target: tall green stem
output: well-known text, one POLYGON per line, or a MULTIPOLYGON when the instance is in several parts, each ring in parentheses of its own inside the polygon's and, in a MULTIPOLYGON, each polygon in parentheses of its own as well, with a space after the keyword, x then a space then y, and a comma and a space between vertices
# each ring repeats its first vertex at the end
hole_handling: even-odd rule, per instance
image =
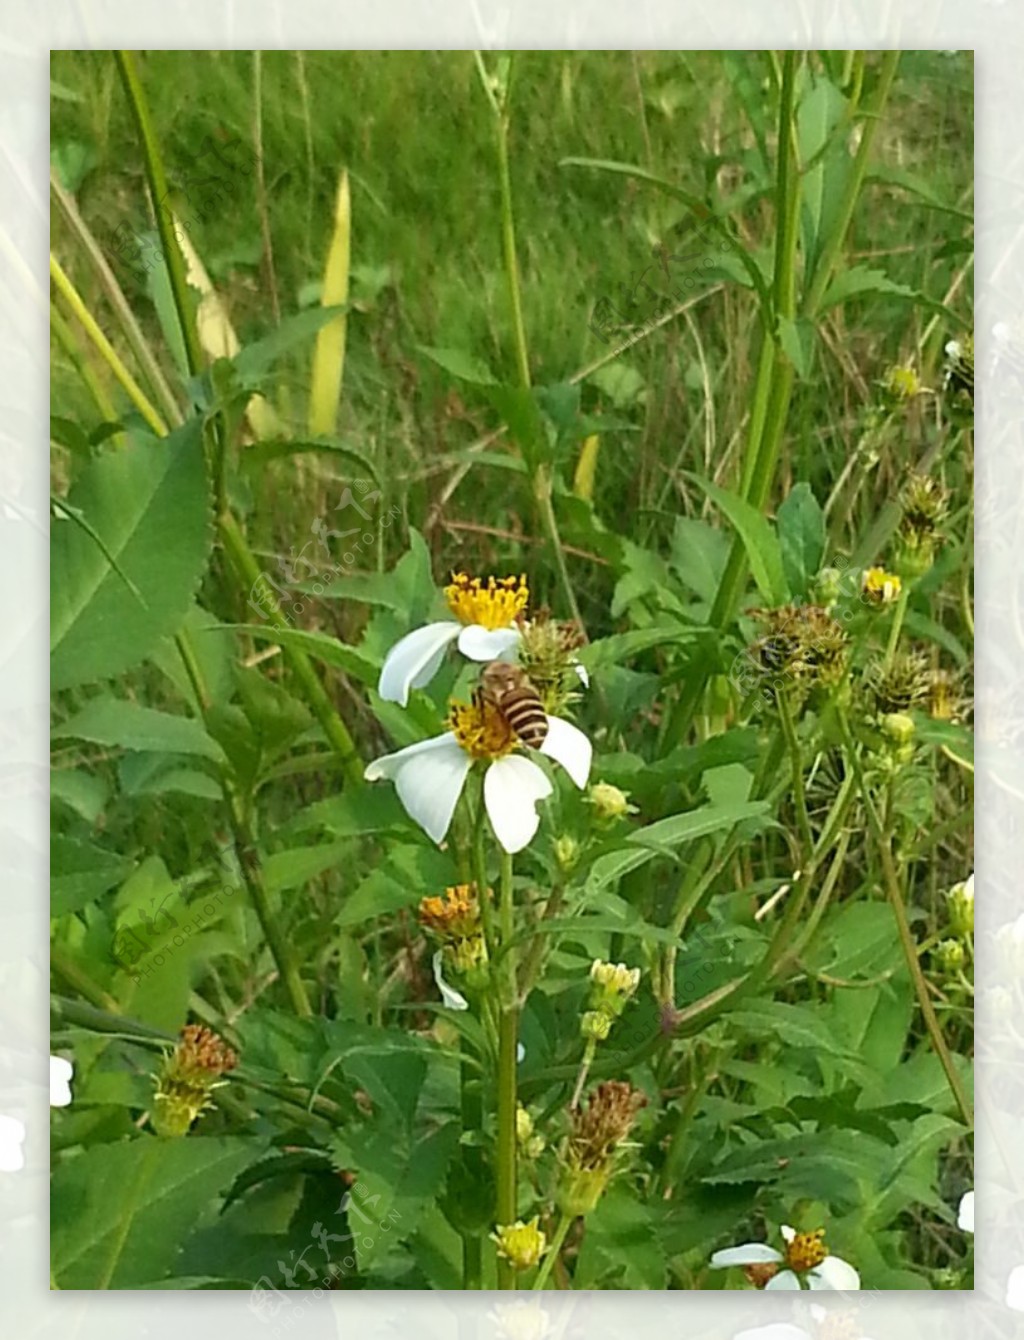
POLYGON ((948 1048, 932 1003, 917 947, 911 931, 899 878, 893 856, 890 833, 880 819, 868 788, 850 726, 844 714, 840 713, 838 718, 851 767, 856 778, 871 830, 880 856, 886 893, 893 912, 904 960, 914 986, 925 1027, 942 1067, 953 1096, 965 1124, 969 1127, 973 1124, 971 1105, 948 1048))
POLYGON ((147 103, 132 52, 121 50, 114 52, 119 72, 143 148, 144 165, 178 318, 184 341, 189 373, 195 377, 203 366, 202 350, 195 324, 190 311, 186 273, 182 253, 178 245, 169 211, 164 205, 168 190, 168 183, 147 103))
MULTIPOLYGON (((351 735, 327 694, 308 656, 299 647, 285 643, 282 650, 329 742, 340 759, 346 781, 355 787, 362 784, 363 767, 351 735)), ((251 592, 260 582, 263 575, 234 515, 226 511, 219 516, 220 536, 229 559, 244 592, 251 592)), ((280 631, 289 632, 289 624, 273 599, 262 603, 269 623, 280 631)))
POLYGON ((563 1213, 558 1224, 554 1237, 547 1251, 532 1287, 535 1292, 543 1289, 559 1256, 570 1228, 574 1221, 574 1216, 563 1213))
MULTIPOLYGON (((518 1011, 516 996, 515 955, 506 951, 501 968, 497 1091, 497 1174, 496 1217, 498 1225, 510 1225, 517 1221, 517 1156, 516 1135, 518 1011)), ((510 945, 514 932, 512 877, 512 857, 502 851, 499 915, 502 946, 510 945)), ((501 1289, 514 1288, 514 1271, 509 1263, 498 1258, 498 1284, 501 1289)))

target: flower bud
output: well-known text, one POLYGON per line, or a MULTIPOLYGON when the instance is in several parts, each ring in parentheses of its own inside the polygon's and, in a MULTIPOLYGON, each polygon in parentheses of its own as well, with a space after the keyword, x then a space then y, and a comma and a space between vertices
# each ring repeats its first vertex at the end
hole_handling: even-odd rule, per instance
POLYGON ((580 845, 575 838, 568 834, 562 834, 554 841, 554 853, 557 864, 562 871, 567 874, 573 870, 579 860, 580 852, 580 845))
POLYGON ((184 1136, 201 1114, 212 1106, 210 1097, 221 1075, 237 1065, 237 1054, 209 1029, 195 1024, 184 1026, 174 1051, 166 1056, 157 1078, 151 1120, 154 1129, 158 1135, 167 1137, 184 1136))
POLYGON ((935 962, 939 969, 946 975, 953 975, 962 968, 965 960, 965 949, 959 940, 947 939, 940 942, 934 949, 935 962))
POLYGON ((963 936, 973 934, 974 928, 974 891, 973 874, 966 880, 955 884, 949 891, 947 895, 951 928, 955 934, 963 936))
POLYGON ((581 1035, 585 1038, 603 1042, 609 1035, 613 1020, 611 1016, 602 1010, 586 1011, 581 1017, 580 1026, 581 1035))
POLYGON ((613 785, 603 782, 599 782, 590 787, 588 801, 593 805, 596 816, 601 820, 609 821, 637 812, 637 808, 629 803, 628 794, 613 785))
POLYGON ((841 593, 842 574, 835 566, 821 569, 814 580, 812 592, 812 599, 814 604, 823 608, 828 611, 836 604, 841 593))
POLYGON ((546 1236, 539 1228, 539 1215, 527 1223, 519 1221, 512 1225, 498 1226, 496 1231, 489 1236, 496 1243, 498 1255, 510 1263, 516 1271, 522 1271, 537 1265, 546 1248, 546 1236))

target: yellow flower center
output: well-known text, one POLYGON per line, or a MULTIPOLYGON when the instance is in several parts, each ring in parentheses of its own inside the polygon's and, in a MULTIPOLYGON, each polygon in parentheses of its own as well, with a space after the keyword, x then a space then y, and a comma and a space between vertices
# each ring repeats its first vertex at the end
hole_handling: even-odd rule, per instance
POLYGON ((460 622, 467 625, 475 624, 491 630, 509 627, 527 607, 529 595, 525 574, 497 579, 492 576, 486 579, 470 578, 466 573, 452 573, 452 584, 445 588, 445 596, 451 611, 460 622))
POLYGON ((478 700, 468 704, 453 702, 450 711, 450 725, 459 745, 475 759, 493 760, 506 756, 515 748, 518 742, 515 734, 502 713, 491 703, 478 700))
POLYGON ((863 590, 865 595, 874 602, 880 604, 889 604, 895 601, 900 594, 902 582, 898 575, 891 573, 880 567, 874 567, 866 571, 863 578, 863 590))
POLYGON ((818 1229, 812 1232, 796 1233, 786 1250, 786 1260, 789 1267, 796 1272, 806 1272, 821 1264, 828 1254, 824 1239, 824 1229, 818 1229))

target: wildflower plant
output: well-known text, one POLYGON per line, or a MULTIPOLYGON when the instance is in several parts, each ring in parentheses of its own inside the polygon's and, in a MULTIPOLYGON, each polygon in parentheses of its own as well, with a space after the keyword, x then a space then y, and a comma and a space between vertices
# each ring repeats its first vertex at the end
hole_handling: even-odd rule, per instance
MULTIPOLYGON (((52 541, 52 1282, 57 1289, 240 1288, 263 1321, 301 1290, 902 1289, 970 1284, 973 1252, 955 1223, 971 1170, 973 967, 970 542, 973 369, 969 304, 969 125, 942 79, 969 93, 969 61, 930 51, 688 53, 684 80, 674 53, 576 53, 553 84, 551 61, 529 53, 418 53, 396 64, 373 54, 54 53, 52 541), (337 131, 347 164, 295 152, 296 108, 337 131), (607 119, 626 87, 650 110, 640 151, 607 119), (715 156, 672 128, 711 109, 715 156), (431 210, 407 208, 427 164, 438 167, 431 210), (569 202, 621 211, 624 228, 604 228, 569 202), (448 262, 462 255, 487 282, 467 285, 448 262), (281 97, 292 59, 302 98, 281 97)), ((1021 974, 1024 918, 997 936, 996 953, 1021 974)), ((4 1166, 20 1163, 20 1116, 6 1112, 4 1166)), ((1017 1001, 1008 988, 993 1004, 1009 1030, 1017 1001)))

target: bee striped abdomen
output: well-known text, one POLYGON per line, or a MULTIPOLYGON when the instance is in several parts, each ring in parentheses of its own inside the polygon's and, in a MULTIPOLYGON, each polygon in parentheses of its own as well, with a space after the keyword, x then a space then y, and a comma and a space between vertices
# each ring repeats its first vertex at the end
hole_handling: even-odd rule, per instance
POLYGON ((548 719, 537 693, 532 688, 522 687, 510 691, 502 696, 500 703, 500 709, 512 729, 523 744, 530 748, 539 748, 543 744, 548 732, 548 719))

